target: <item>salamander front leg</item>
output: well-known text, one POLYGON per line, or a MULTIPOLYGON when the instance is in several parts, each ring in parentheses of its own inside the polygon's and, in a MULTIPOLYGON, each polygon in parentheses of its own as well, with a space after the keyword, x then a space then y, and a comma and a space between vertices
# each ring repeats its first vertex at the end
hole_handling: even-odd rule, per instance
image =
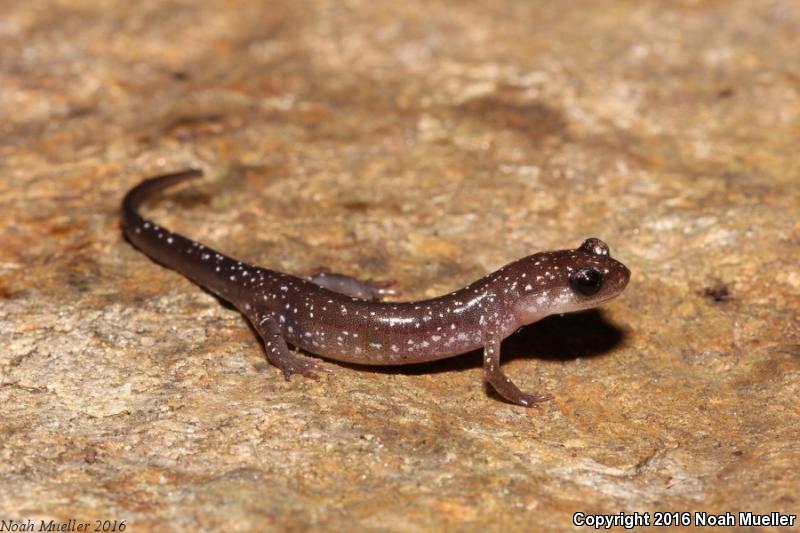
POLYGON ((377 280, 361 280, 347 275, 323 271, 310 275, 308 279, 318 285, 329 290, 357 298, 374 301, 380 300, 384 296, 396 295, 397 293, 394 289, 388 288, 396 283, 392 280, 379 281, 377 280))
POLYGON ((282 371, 287 382, 293 374, 299 374, 315 380, 320 380, 314 370, 325 371, 330 371, 311 359, 291 354, 276 321, 269 314, 255 313, 255 319, 251 318, 255 328, 263 340, 267 357, 270 363, 282 371))
POLYGON ((495 337, 490 337, 487 341, 484 347, 484 354, 483 365, 486 379, 501 396, 510 402, 527 407, 536 407, 539 402, 550 400, 554 397, 548 394, 533 394, 523 393, 500 369, 500 344, 502 339, 495 337))

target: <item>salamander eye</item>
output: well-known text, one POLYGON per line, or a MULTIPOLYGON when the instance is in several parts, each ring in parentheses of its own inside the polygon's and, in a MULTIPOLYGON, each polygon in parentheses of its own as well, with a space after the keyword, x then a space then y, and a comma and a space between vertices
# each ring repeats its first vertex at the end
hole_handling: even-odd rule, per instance
POLYGON ((603 281, 603 277, 600 271, 592 267, 583 267, 572 273, 570 277, 570 284, 573 290, 585 296, 590 296, 596 294, 601 288, 603 281))
POLYGON ((579 248, 581 250, 591 254, 596 255, 608 256, 610 252, 608 245, 599 239, 595 238, 590 238, 585 240, 579 248))

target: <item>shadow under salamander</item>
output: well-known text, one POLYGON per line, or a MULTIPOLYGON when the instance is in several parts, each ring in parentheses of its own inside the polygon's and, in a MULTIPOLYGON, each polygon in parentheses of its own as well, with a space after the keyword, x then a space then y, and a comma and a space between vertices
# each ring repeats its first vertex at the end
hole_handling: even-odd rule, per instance
MULTIPOLYGON (((501 352, 501 361, 505 362, 518 358, 535 358, 564 361, 574 359, 600 356, 609 352, 625 339, 625 332, 605 319, 600 311, 593 309, 587 311, 559 316, 551 316, 524 327, 503 341, 501 352)), ((403 365, 363 365, 336 361, 314 354, 307 355, 323 359, 341 367, 379 373, 412 375, 431 374, 482 367, 482 350, 475 350, 467 353, 436 361, 403 365)))

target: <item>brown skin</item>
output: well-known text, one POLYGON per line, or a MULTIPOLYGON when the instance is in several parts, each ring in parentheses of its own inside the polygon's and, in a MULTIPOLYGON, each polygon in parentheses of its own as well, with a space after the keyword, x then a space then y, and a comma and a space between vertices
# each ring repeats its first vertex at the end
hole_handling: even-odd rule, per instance
POLYGON ((202 175, 199 170, 190 170, 147 179, 129 191, 122 203, 123 229, 129 241, 154 260, 179 272, 236 306, 251 322, 264 342, 268 360, 282 371, 287 379, 294 373, 317 379, 314 370, 324 369, 318 363, 290 352, 287 343, 331 359, 367 365, 401 365, 443 359, 483 347, 485 379, 509 402, 529 407, 552 397, 548 395, 523 393, 500 369, 500 342, 515 330, 547 316, 595 307, 619 295, 627 284, 631 273, 623 264, 611 258, 607 246, 599 239, 588 239, 577 249, 539 253, 520 259, 453 293, 429 300, 397 303, 375 301, 382 286, 338 274, 317 276, 309 280, 243 263, 160 227, 138 214, 137 206, 152 193, 184 180, 202 175))

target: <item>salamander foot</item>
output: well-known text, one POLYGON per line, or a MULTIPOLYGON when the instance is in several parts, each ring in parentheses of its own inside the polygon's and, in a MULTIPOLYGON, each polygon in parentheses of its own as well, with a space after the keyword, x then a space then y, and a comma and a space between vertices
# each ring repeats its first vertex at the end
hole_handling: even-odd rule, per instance
POLYGON ((298 356, 287 353, 279 356, 270 357, 268 361, 282 371, 286 380, 289 381, 291 376, 297 374, 318 381, 320 378, 315 371, 328 372, 333 372, 319 363, 303 356, 298 356))
POLYGON ((553 395, 547 394, 524 393, 500 370, 500 339, 497 337, 490 336, 484 348, 484 373, 486 380, 495 390, 500 395, 509 402, 530 408, 537 407, 539 403, 553 399, 553 395))

